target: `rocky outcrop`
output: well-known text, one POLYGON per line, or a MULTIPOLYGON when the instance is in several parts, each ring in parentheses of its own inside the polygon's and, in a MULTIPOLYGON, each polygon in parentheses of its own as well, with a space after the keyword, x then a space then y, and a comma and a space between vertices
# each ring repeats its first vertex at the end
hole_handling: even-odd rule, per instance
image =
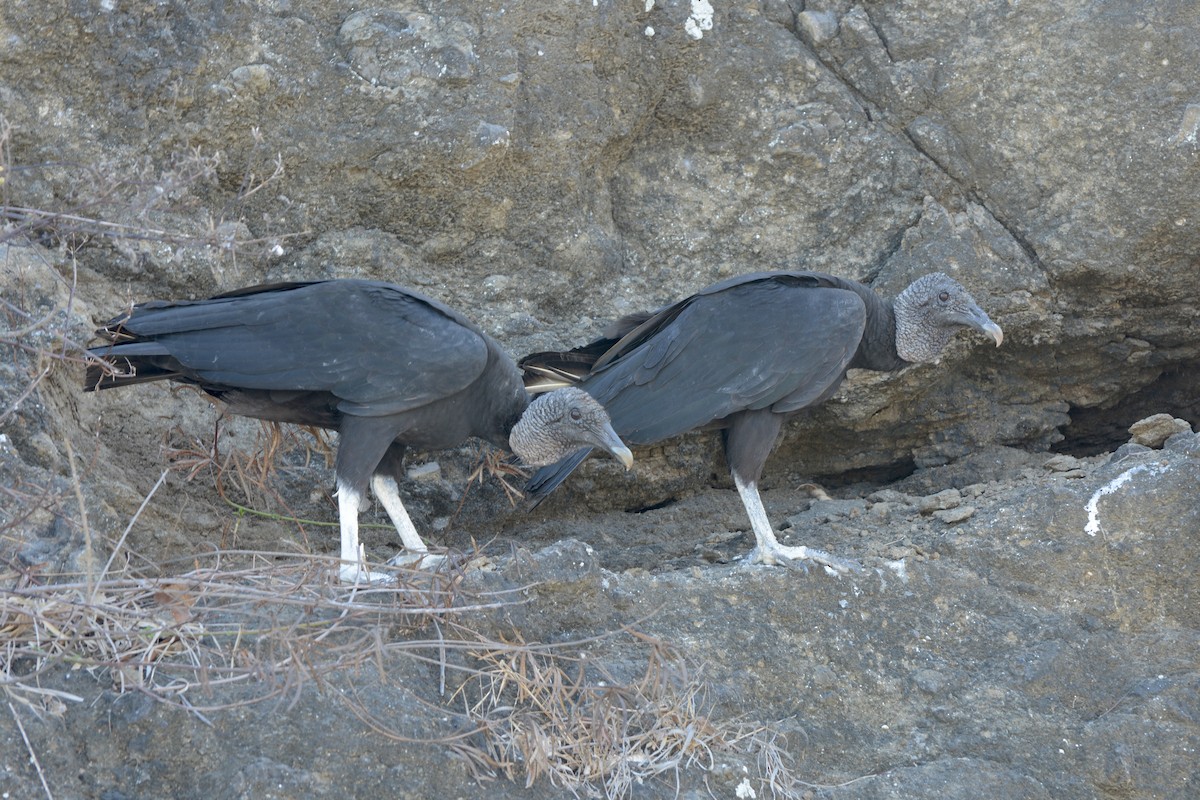
MULTIPOLYGON (((228 541, 272 551, 295 530, 282 522, 233 522, 203 471, 184 481, 214 424, 206 402, 153 387, 135 397, 80 396, 69 355, 95 321, 140 298, 200 296, 260 281, 354 275, 404 282, 466 311, 515 354, 585 342, 610 318, 667 302, 726 276, 763 269, 812 268, 864 280, 891 295, 920 273, 940 269, 959 279, 1007 334, 1000 350, 961 336, 938 367, 854 376, 831 402, 790 425, 766 472, 766 504, 775 521, 837 553, 909 565, 908 590, 875 575, 863 597, 825 578, 715 566, 745 549, 714 438, 702 433, 640 452, 633 477, 594 459, 531 517, 501 513, 503 493, 493 486, 465 491, 472 458, 464 451, 434 455, 441 467, 405 490, 415 514, 452 548, 499 537, 498 551, 528 540, 535 554, 564 536, 586 541, 619 590, 678 606, 653 633, 674 640, 704 629, 693 650, 709 657, 718 704, 775 720, 795 715, 812 745, 800 763, 829 784, 868 773, 888 776, 831 793, 870 798, 930 794, 920 781, 1029 797, 1186 796, 1197 732, 1186 646, 1196 636, 1185 565, 1195 561, 1195 464, 1187 437, 1199 420, 1200 212, 1200 12, 1190 5, 907 3, 651 0, 521 4, 490 2, 176 4, 120 2, 0 6, 0 113, 4 114, 2 284, 10 362, 0 363, 5 563, 76 568, 88 552, 79 533, 77 484, 90 525, 117 539, 171 459, 170 503, 149 503, 128 541, 152 563, 228 541), (720 590, 736 600, 764 643, 753 667, 720 616, 701 600, 720 590), (1130 424, 1158 412, 1183 421, 1128 446, 1130 424), (835 496, 812 504, 793 487, 812 479, 835 496), (1153 775, 1141 755, 1172 753, 1153 775)), ((275 489, 297 515, 331 520, 322 461, 294 454, 275 489)), ((242 784, 309 779, 259 762, 239 765, 242 784)), ((222 442, 249 446, 258 428, 237 422, 222 442)), ((621 624, 646 610, 614 602, 605 622, 621 624)), ((549 614, 538 636, 584 627, 549 614)), ((102 785, 138 797, 123 777, 102 785)))

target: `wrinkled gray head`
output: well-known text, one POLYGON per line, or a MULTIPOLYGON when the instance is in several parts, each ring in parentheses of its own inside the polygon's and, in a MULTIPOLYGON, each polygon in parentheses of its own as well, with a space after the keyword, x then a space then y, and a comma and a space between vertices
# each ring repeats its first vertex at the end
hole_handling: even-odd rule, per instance
POLYGON ((909 362, 919 363, 935 361, 956 332, 964 328, 974 328, 991 337, 999 347, 1003 340, 1003 333, 1000 327, 991 321, 961 284, 942 273, 932 273, 915 280, 895 299, 894 306, 896 325, 896 349, 900 357, 909 362))
POLYGON ((609 416, 601 404, 583 390, 574 387, 559 389, 539 396, 532 401, 510 433, 509 441, 511 450, 528 466, 537 467, 549 465, 586 446, 601 448, 608 452, 628 469, 632 466, 633 456, 612 428, 609 416))

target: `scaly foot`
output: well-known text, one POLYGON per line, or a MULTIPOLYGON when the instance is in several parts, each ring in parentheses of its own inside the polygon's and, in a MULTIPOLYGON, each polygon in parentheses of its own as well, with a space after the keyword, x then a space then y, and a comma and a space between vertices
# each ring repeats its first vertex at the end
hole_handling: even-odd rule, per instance
POLYGON ((341 562, 339 569, 339 578, 342 583, 358 585, 395 583, 396 579, 393 575, 367 570, 364 565, 357 563, 341 562))
POLYGON ((424 550, 404 550, 394 556, 385 563, 391 566, 418 568, 433 571, 449 561, 448 557, 443 554, 434 554, 424 550))
POLYGON ((855 561, 834 556, 825 552, 803 546, 785 546, 776 542, 769 542, 765 547, 761 543, 747 557, 749 563, 760 563, 770 565, 780 565, 807 571, 807 562, 819 563, 829 575, 839 576, 851 572, 858 573, 863 571, 863 567, 855 561))

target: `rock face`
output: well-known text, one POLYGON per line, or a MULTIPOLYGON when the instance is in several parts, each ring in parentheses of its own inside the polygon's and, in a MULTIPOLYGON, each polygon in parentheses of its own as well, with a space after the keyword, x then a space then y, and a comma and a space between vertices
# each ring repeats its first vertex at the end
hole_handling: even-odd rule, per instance
MULTIPOLYGON (((799 540, 865 560, 874 577, 853 585, 820 577, 714 565, 745 549, 715 438, 702 433, 638 453, 632 477, 600 461, 587 465, 533 515, 496 514, 505 505, 495 485, 468 490, 466 451, 414 458, 439 467, 403 489, 421 529, 446 546, 496 540, 497 553, 523 543, 536 581, 555 571, 556 539, 581 539, 599 555, 527 618, 528 635, 551 640, 670 608, 649 628, 709 663, 706 674, 721 713, 743 711, 764 723, 795 718, 791 751, 813 784, 879 775, 835 796, 1188 797, 1198 782, 1195 638, 1198 624, 1189 564, 1197 563, 1195 427, 1200 422, 1200 9, 1193 4, 597 0, 595 3, 402 2, 363 7, 295 0, 268 3, 30 2, 0 4, 0 563, 57 572, 108 554, 88 529, 116 540, 173 463, 175 470, 127 533, 149 565, 217 545, 276 550, 296 529, 272 520, 232 522, 205 465, 214 422, 207 402, 162 387, 83 397, 76 364, 65 361, 95 322, 135 300, 206 295, 257 282, 356 275, 411 285, 465 311, 517 355, 592 338, 608 319, 672 300, 726 276, 764 269, 819 268, 895 293, 920 273, 941 269, 962 282, 1007 335, 999 350, 965 336, 932 368, 853 376, 835 399, 791 424, 766 470, 766 506, 799 540), (1133 423, 1165 413, 1169 428, 1126 444, 1133 423), (814 502, 794 487, 816 479, 836 496, 814 502)), ((216 768, 225 748, 218 736, 187 770, 254 797, 258 785, 324 786, 289 747, 216 768)), ((294 448, 258 504, 294 516, 333 519, 320 452, 294 448)), ((90 787, 57 783, 53 796, 140 796, 136 775, 114 772, 90 787)), ((411 761, 436 794, 472 796, 468 776, 411 761)), ((170 752, 90 746, 118 761, 152 757, 145 775, 167 775, 170 752)), ((63 745, 41 760, 52 778, 76 775, 86 752, 63 745)), ((258 429, 251 422, 224 427, 219 453, 248 452, 258 429)), ((40 793, 35 773, 15 764, 13 797, 40 793)), ((171 712, 155 706, 144 731, 172 730, 171 712)), ((5 753, 23 752, 20 733, 4 728, 5 753)), ((38 749, 49 745, 52 723, 30 735, 38 749)), ((309 547, 328 553, 332 537, 313 536, 309 547)), ((81 711, 62 724, 86 730, 81 711)))
MULTIPOLYGON (((475 598, 521 598, 496 610, 465 611, 457 620, 486 635, 569 648, 595 671, 594 686, 615 693, 646 671, 646 642, 665 642, 698 673, 705 691, 693 717, 672 702, 657 708, 711 751, 678 776, 684 797, 771 795, 800 797, 816 783, 822 796, 861 798, 959 797, 1086 798, 1101 796, 1187 798, 1195 793, 1200 729, 1197 610, 1194 575, 1200 508, 1195 501, 1200 436, 1188 435, 1157 451, 1080 459, 1065 473, 1041 454, 991 447, 948 466, 925 468, 889 488, 852 500, 808 500, 803 490, 780 489, 764 494, 769 512, 793 511, 781 538, 858 558, 868 569, 840 579, 729 562, 749 547, 749 531, 729 532, 743 512, 734 491, 712 491, 636 516, 613 510, 570 522, 521 523, 509 539, 516 550, 466 574, 464 587, 475 598), (729 733, 747 721, 784 752, 783 771, 770 771, 761 749, 714 745, 714 729, 729 733), (969 519, 947 522, 923 510, 943 504, 947 490, 951 488, 978 510, 969 519), (638 638, 612 633, 633 625, 638 638)), ((195 689, 187 695, 196 712, 106 688, 103 672, 48 670, 40 687, 96 700, 68 706, 59 720, 39 721, 22 710, 26 733, 58 796, 102 797, 407 796, 561 797, 566 787, 543 776, 528 790, 519 779, 476 786, 463 752, 487 739, 481 732, 453 746, 470 726, 462 713, 477 698, 459 668, 476 664, 462 654, 389 650, 372 655, 369 628, 363 664, 321 678, 324 691, 295 674, 296 687, 260 664, 268 680, 195 689), (423 745, 389 736, 452 738, 423 745), (371 730, 356 715, 355 708, 375 717, 371 730)), ((572 742, 570 725, 546 725, 538 702, 512 697, 528 730, 540 730, 547 753, 560 752, 572 742)), ((0 788, 15 796, 37 795, 36 771, 19 764, 0 774, 0 788)), ((677 797, 673 769, 636 787, 635 797, 677 797)), ((4 753, 26 752, 19 730, 0 725, 4 753)), ((306 666, 320 675, 322 651, 306 649, 306 666)), ((626 768, 646 765, 650 751, 640 750, 626 768)), ((409 638, 390 632, 383 641, 402 644, 409 638)), ((670 756, 666 736, 650 740, 670 756)), ((582 717, 596 731, 599 714, 582 717)))

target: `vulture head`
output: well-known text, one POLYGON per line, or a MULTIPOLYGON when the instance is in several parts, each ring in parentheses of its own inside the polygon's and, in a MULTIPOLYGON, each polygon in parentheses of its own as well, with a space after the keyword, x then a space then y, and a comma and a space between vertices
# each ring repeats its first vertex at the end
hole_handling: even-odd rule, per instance
POLYGON ((912 363, 923 363, 937 360, 948 343, 959 330, 966 328, 976 329, 993 339, 998 347, 1003 341, 1003 330, 990 320, 962 285, 943 273, 933 273, 921 277, 908 286, 894 301, 896 328, 896 351, 901 358, 912 363))
POLYGON ((511 431, 509 439, 510 448, 524 464, 533 467, 547 466, 585 447, 600 448, 608 452, 628 469, 633 465, 633 455, 613 429, 609 416, 601 404, 585 391, 574 387, 567 387, 540 395, 531 402, 511 431))

